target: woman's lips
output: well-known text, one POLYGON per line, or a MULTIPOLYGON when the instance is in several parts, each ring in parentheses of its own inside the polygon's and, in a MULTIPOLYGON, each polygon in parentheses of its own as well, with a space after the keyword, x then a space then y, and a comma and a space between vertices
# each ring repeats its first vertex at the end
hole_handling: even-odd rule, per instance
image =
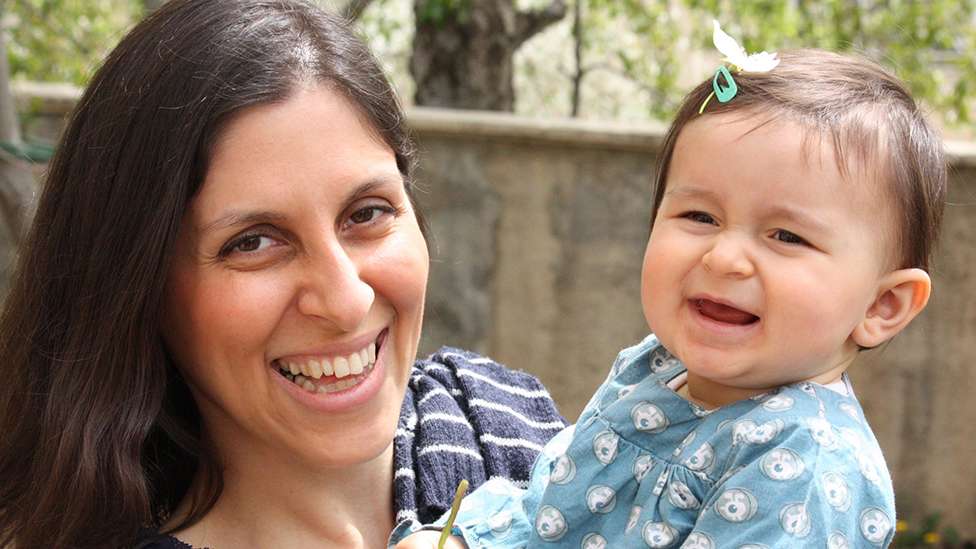
POLYGON ((296 385, 311 393, 334 393, 348 389, 358 384, 368 377, 372 370, 389 329, 383 329, 378 337, 360 350, 347 355, 314 358, 300 361, 275 360, 273 363, 278 373, 296 385))

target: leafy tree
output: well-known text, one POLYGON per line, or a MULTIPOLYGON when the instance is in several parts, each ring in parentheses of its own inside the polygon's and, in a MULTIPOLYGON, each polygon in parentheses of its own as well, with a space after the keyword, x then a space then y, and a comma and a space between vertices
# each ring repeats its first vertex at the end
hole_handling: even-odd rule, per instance
MULTIPOLYGON (((680 82, 681 70, 691 58, 706 52, 716 64, 718 57, 711 45, 711 18, 718 19, 729 33, 741 39, 748 51, 812 47, 844 52, 860 52, 887 65, 905 80, 916 96, 922 98, 950 124, 963 124, 971 121, 976 101, 976 0, 796 0, 789 2, 774 0, 576 0, 585 3, 590 15, 584 26, 587 32, 606 36, 607 29, 628 30, 632 40, 584 41, 584 59, 610 60, 609 69, 624 75, 643 92, 648 114, 661 118, 669 116, 687 85, 680 82)), ((693 81, 706 77, 706 73, 694 75, 693 81)))
MULTIPOLYGON (((719 59, 711 44, 711 18, 716 18, 751 50, 814 47, 861 52, 888 65, 949 124, 965 124, 972 120, 976 91, 976 0, 646 0, 320 0, 358 19, 366 37, 398 81, 398 88, 418 104, 509 110, 535 115, 545 114, 632 118, 669 118, 687 87, 709 74, 719 59)), ((163 0, 103 0, 95 3, 72 0, 19 0, 8 7, 9 57, 14 77, 84 83, 95 64, 133 22, 163 0)))
POLYGON ((14 78, 26 78, 42 81, 67 82, 82 85, 87 81, 99 62, 118 41, 127 29, 142 16, 144 9, 142 0, 104 0, 100 1, 56 0, 18 0, 10 5, 3 25, 10 35, 9 50, 10 69, 14 78))

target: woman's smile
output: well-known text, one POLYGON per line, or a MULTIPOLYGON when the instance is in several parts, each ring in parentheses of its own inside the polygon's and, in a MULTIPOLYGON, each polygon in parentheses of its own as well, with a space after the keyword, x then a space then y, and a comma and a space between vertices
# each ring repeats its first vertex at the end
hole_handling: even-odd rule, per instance
POLYGON ((287 101, 252 108, 231 121, 216 142, 207 175, 184 220, 170 277, 164 335, 199 404, 205 427, 223 453, 241 456, 263 450, 282 457, 299 456, 309 465, 335 466, 368 461, 389 449, 419 337, 427 279, 428 251, 392 150, 367 127, 353 105, 329 87, 297 89, 287 101))
POLYGON ((372 337, 367 345, 361 346, 362 337, 342 347, 349 348, 361 347, 353 352, 333 352, 328 354, 312 353, 285 356, 271 362, 271 373, 292 398, 320 412, 338 412, 355 407, 371 400, 380 388, 385 373, 384 366, 388 358, 384 359, 388 334, 388 329, 383 329, 378 336, 372 337))

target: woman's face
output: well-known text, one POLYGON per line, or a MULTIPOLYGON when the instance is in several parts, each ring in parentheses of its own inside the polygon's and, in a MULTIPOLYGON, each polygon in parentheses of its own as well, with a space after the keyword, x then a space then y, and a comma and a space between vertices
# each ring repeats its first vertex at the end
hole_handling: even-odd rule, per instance
POLYGON ((183 220, 166 291, 163 335, 168 347, 195 396, 206 431, 226 465, 242 459, 298 460, 315 468, 343 467, 372 460, 389 449, 420 333, 428 269, 428 251, 391 150, 342 95, 325 86, 304 88, 282 103, 251 107, 231 120, 216 143, 207 175, 183 220))

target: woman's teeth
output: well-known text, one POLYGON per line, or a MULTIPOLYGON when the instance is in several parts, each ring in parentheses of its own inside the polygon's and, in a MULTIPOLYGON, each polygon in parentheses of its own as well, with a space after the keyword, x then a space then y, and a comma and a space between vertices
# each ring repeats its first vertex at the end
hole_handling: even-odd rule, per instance
POLYGON ((288 379, 310 392, 330 393, 340 391, 353 386, 361 381, 361 374, 369 374, 376 360, 376 343, 372 342, 362 349, 347 356, 326 357, 310 360, 304 363, 278 361, 277 366, 280 372, 288 379), (318 384, 312 381, 333 375, 338 381, 318 384), (347 379, 342 379, 348 376, 357 376, 347 379))

